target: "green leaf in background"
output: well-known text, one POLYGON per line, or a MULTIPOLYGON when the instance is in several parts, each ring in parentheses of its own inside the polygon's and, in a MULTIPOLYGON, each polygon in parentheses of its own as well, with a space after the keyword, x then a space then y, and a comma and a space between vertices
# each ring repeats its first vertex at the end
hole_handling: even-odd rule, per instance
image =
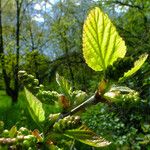
POLYGON ((148 54, 142 54, 136 62, 135 60, 134 67, 132 68, 128 71, 124 73, 124 76, 119 79, 119 81, 123 80, 132 75, 139 70, 146 60, 148 56, 148 54))
POLYGON ((103 138, 99 136, 94 133, 89 129, 85 126, 84 125, 80 127, 81 128, 70 130, 66 130, 64 134, 65 134, 65 136, 72 138, 81 142, 89 145, 95 147, 101 147, 106 146, 110 144, 110 142, 109 142, 103 138))
POLYGON ((117 58, 122 58, 124 57, 126 52, 126 48, 124 40, 121 38, 117 32, 115 27, 110 20, 108 16, 101 11, 98 7, 97 7, 90 11, 90 12, 84 24, 83 29, 83 52, 85 60, 89 67, 96 71, 101 71, 106 69, 108 65, 112 65, 115 60, 116 62, 117 58))
POLYGON ((70 94, 72 91, 71 85, 70 84, 65 78, 61 76, 57 73, 56 76, 56 80, 59 86, 62 93, 63 94, 70 100, 71 100, 71 98, 70 94))
POLYGON ((42 104, 30 91, 26 88, 24 88, 25 90, 26 97, 28 104, 27 106, 31 116, 34 121, 38 124, 41 122, 45 121, 45 112, 42 106, 42 104))

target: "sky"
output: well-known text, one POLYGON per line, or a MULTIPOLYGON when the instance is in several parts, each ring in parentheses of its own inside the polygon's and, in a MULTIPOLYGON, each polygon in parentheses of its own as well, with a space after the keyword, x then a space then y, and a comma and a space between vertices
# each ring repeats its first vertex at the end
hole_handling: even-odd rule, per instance
MULTIPOLYGON (((51 4, 53 5, 54 4, 59 0, 48 0, 50 1, 46 2, 45 1, 37 3, 34 5, 34 9, 37 11, 41 11, 42 10, 46 11, 50 11, 52 7, 51 4)), ((38 22, 42 22, 40 23, 44 22, 44 19, 40 12, 38 13, 35 14, 37 15, 34 15, 32 19, 38 22)), ((128 9, 128 7, 124 7, 116 5, 115 10, 117 13, 124 12, 126 12, 128 9)), ((98 0, 94 0, 96 1, 98 0)))
MULTIPOLYGON (((38 3, 37 2, 34 6, 34 9, 38 11, 43 10, 48 11, 52 8, 51 4, 53 4, 58 0, 49 0, 49 2, 45 2, 45 1, 38 3)), ((39 22, 44 22, 44 20, 43 16, 39 13, 37 13, 32 19, 39 22)))

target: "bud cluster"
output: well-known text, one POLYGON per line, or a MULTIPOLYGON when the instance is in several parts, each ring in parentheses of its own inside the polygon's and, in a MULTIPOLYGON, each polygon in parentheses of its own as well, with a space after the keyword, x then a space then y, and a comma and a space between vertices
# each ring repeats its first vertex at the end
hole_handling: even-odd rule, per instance
POLYGON ((39 91, 36 95, 43 103, 50 104, 54 104, 55 100, 57 100, 59 96, 59 94, 55 91, 49 91, 39 90, 39 91))
POLYGON ((116 97, 118 100, 119 101, 123 103, 123 102, 127 102, 131 103, 134 102, 138 102, 140 100, 139 93, 134 91, 135 92, 131 92, 127 94, 121 94, 116 97))
POLYGON ((28 75, 26 71, 19 71, 19 78, 21 81, 25 86, 27 88, 34 94, 36 95, 39 100, 43 103, 50 104, 54 104, 55 100, 57 100, 59 96, 59 94, 55 91, 46 91, 44 90, 44 86, 41 84, 39 84, 39 80, 37 79, 35 79, 35 77, 33 75, 29 74, 28 75))
POLYGON ((78 128, 81 124, 81 120, 79 116, 68 116, 66 117, 62 119, 61 119, 53 125, 53 128, 55 132, 64 132, 66 130, 78 128))
POLYGON ((35 79, 35 77, 33 75, 29 74, 28 75, 26 71, 19 71, 18 75, 21 82, 31 91, 33 92, 31 93, 37 93, 39 90, 41 85, 39 85, 39 83, 38 79, 35 79))
POLYGON ((14 130, 12 135, 12 131, 10 130, 3 130, 3 131, 0 135, 0 143, 1 147, 6 146, 8 146, 8 148, 13 148, 11 147, 18 149, 16 148, 21 147, 25 149, 32 147, 36 148, 35 147, 38 141, 37 137, 32 134, 32 131, 28 130, 27 128, 21 127, 18 131, 16 129, 16 131, 14 130))

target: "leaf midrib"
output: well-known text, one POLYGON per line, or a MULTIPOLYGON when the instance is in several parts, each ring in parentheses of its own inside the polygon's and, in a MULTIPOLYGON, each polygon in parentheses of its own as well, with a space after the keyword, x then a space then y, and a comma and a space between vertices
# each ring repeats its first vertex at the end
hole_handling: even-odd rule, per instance
MULTIPOLYGON (((102 66, 103 70, 105 70, 105 63, 104 59, 102 55, 100 43, 98 35, 98 28, 97 23, 99 20, 99 14, 100 16, 99 12, 100 13, 98 9, 97 15, 98 13, 97 20, 96 19, 95 15, 96 17, 96 11, 94 11, 94 16, 93 16, 96 26, 96 37, 97 41, 96 39, 99 50, 100 54, 99 52, 101 59, 103 65, 102 66)), ((91 15, 92 15, 92 14, 91 13, 91 15)), ((103 16, 102 17, 103 19, 103 16)))

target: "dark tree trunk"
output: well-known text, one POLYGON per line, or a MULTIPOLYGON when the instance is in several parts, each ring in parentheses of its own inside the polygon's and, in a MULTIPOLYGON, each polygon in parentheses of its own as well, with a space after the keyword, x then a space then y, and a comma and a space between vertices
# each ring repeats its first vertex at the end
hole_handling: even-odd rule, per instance
POLYGON ((5 66, 5 56, 4 52, 3 39, 2 23, 2 11, 1 4, 1 0, 0 1, 0 57, 2 68, 2 73, 4 80, 6 91, 6 93, 10 96, 11 96, 13 95, 13 91, 10 86, 10 79, 8 75, 7 74, 5 66))
POLYGON ((16 9, 17 7, 16 12, 16 62, 14 70, 14 96, 12 97, 14 102, 17 101, 18 97, 19 90, 18 77, 19 63, 19 59, 20 51, 19 53, 20 49, 20 15, 21 3, 19 3, 19 0, 16 0, 16 9))
POLYGON ((17 9, 16 16, 16 62, 13 73, 14 73, 14 89, 12 89, 10 85, 11 79, 7 73, 5 65, 5 56, 3 42, 3 38, 2 21, 2 15, 1 0, 0 1, 0 56, 2 68, 2 72, 4 80, 6 91, 7 94, 11 97, 13 102, 17 102, 19 89, 18 80, 18 75, 19 59, 20 42, 19 34, 20 36, 20 11, 22 2, 20 3, 19 4, 19 0, 16 0, 17 9))

